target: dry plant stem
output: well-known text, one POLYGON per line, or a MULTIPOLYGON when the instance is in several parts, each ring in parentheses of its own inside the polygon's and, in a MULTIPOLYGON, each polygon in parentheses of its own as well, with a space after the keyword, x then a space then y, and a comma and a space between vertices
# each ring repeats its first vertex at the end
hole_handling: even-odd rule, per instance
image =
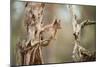
POLYGON ((73 35, 75 39, 74 42, 73 54, 72 57, 74 62, 83 61, 90 61, 95 60, 95 56, 89 51, 80 45, 80 39, 81 35, 80 37, 81 33, 82 28, 83 28, 87 25, 95 24, 95 21, 85 20, 83 22, 79 23, 77 21, 77 17, 73 9, 73 6, 68 7, 70 8, 70 11, 72 15, 73 20, 72 21, 73 31, 73 35))
POLYGON ((44 64, 42 52, 42 47, 48 46, 52 39, 53 40, 55 37, 56 33, 60 26, 60 22, 59 24, 60 20, 59 22, 58 19, 54 19, 55 21, 51 23, 53 24, 43 25, 44 23, 42 21, 43 17, 43 13, 45 6, 45 4, 43 3, 38 3, 26 2, 25 7, 25 21, 24 19, 25 28, 27 35, 26 34, 27 38, 25 40, 21 41, 17 44, 17 51, 20 55, 20 58, 16 58, 20 60, 19 66, 20 65, 25 65, 40 64, 44 64), (50 32, 49 38, 44 38, 45 35, 41 34, 44 32, 46 34, 45 32, 50 32), (53 31, 53 33, 51 32, 53 31), (52 31, 51 30, 52 28, 52 31))

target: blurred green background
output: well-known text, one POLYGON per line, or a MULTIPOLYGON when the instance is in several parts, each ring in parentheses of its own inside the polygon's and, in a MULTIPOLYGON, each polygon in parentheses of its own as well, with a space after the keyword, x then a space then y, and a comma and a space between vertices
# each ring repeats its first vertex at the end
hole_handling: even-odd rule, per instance
MULTIPOLYGON (((60 4, 50 3, 46 3, 46 5, 44 11, 44 16, 43 21, 44 23, 48 23, 52 22, 53 18, 56 17, 60 19, 61 21, 61 25, 62 29, 58 31, 58 32, 56 36, 57 40, 53 41, 52 41, 50 45, 46 47, 43 47, 43 51, 42 49, 43 54, 43 58, 45 63, 59 63, 68 62, 72 62, 72 53, 74 45, 74 39, 72 25, 71 23, 72 19, 71 14, 69 10, 67 8, 68 5, 66 4, 60 4)), ((12 64, 16 64, 16 59, 15 61, 16 55, 16 45, 19 39, 23 39, 25 36, 25 31, 23 25, 25 7, 23 6, 25 6, 25 2, 13 0, 11 0, 11 62, 12 64)), ((82 29, 81 40, 81 45, 87 49, 91 51, 95 51, 96 49, 96 25, 94 24, 95 25, 90 25, 86 26, 82 29)), ((73 11, 77 14, 78 18, 79 21, 83 21, 84 19, 88 19, 96 21, 96 6, 77 5, 74 5, 75 8, 73 9, 76 11, 73 11)), ((35 1, 34 3, 36 3, 35 1)))

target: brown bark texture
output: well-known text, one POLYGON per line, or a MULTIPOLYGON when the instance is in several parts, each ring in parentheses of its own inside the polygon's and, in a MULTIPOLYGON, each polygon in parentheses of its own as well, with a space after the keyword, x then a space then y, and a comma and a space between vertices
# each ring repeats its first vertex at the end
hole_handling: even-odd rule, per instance
POLYGON ((45 6, 45 4, 44 3, 40 3, 26 2, 25 7, 25 14, 24 25, 27 35, 26 34, 26 39, 23 40, 18 42, 17 46, 17 50, 16 48, 17 52, 18 58, 17 58, 19 61, 18 65, 27 65, 40 64, 44 64, 42 52, 42 47, 48 46, 50 44, 51 40, 55 40, 55 36, 57 32, 57 30, 61 28, 60 25, 60 20, 56 18, 54 18, 54 19, 51 23, 51 24, 44 25, 44 23, 42 22, 45 6), (43 37, 46 35, 43 35, 43 33, 48 35, 48 37, 43 37), (45 33, 47 32, 51 32, 49 34, 45 33))
POLYGON ((77 16, 74 11, 73 9, 73 5, 69 5, 69 7, 67 8, 69 8, 72 15, 72 22, 73 30, 74 42, 74 46, 72 54, 73 54, 72 57, 74 62, 87 61, 95 61, 96 59, 96 52, 94 52, 96 51, 92 52, 86 49, 82 46, 81 46, 80 42, 81 34, 82 29, 87 25, 96 24, 96 22, 94 21, 88 20, 88 19, 83 21, 79 23, 78 23, 77 19, 78 21, 77 16))

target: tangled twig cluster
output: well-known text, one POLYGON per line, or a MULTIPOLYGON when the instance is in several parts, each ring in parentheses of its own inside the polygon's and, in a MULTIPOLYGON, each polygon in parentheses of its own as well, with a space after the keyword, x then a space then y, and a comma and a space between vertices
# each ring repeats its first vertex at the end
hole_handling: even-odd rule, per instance
POLYGON ((72 59, 73 57, 74 62, 81 61, 91 61, 95 60, 95 52, 93 52, 93 53, 89 51, 80 45, 80 39, 81 35, 80 37, 82 29, 83 28, 87 25, 95 24, 95 21, 86 20, 82 21, 84 22, 78 23, 76 14, 75 13, 73 9, 73 7, 71 4, 70 7, 69 7, 71 11, 72 15, 72 21, 73 31, 74 41, 74 45, 72 59))
MULTIPOLYGON (((61 29, 61 25, 60 23, 61 21, 59 19, 55 18, 54 19, 50 24, 45 25, 43 21, 43 19, 45 7, 46 4, 42 3, 36 3, 30 2, 26 2, 25 7, 25 14, 24 25, 27 35, 26 34, 26 39, 23 40, 18 42, 17 45, 17 54, 19 58, 17 58, 21 61, 17 64, 20 65, 25 65, 40 64, 44 64, 42 53, 42 47, 48 46, 50 44, 51 40, 56 40, 56 38, 55 37, 58 30, 59 29, 61 29), (47 37, 44 36, 47 35, 47 37)), ((95 21, 86 20, 80 23, 77 22, 77 17, 75 13, 74 13, 72 9, 73 9, 71 5, 69 8, 71 9, 72 15, 72 22, 73 30, 74 42, 73 55, 72 57, 75 62, 78 61, 88 61, 95 60, 95 55, 94 51, 93 53, 89 51, 80 45, 80 37, 82 28, 86 26, 87 25, 95 24, 95 21)))
POLYGON ((21 62, 20 65, 24 65, 39 64, 44 64, 42 54, 42 47, 45 46, 49 45, 50 41, 55 39, 55 37, 57 30, 61 28, 60 25, 60 20, 55 18, 54 19, 52 23, 50 24, 44 25, 44 23, 42 21, 43 17, 43 13, 45 6, 45 4, 44 3, 40 3, 26 2, 25 7, 25 18, 24 22, 26 31, 27 33, 27 37, 26 39, 22 41, 17 44, 18 47, 17 50, 20 55, 21 62), (46 36, 42 34, 44 33, 46 34, 50 37, 45 37, 47 38, 43 37, 46 36), (48 32, 49 32, 49 34, 45 33, 48 32))

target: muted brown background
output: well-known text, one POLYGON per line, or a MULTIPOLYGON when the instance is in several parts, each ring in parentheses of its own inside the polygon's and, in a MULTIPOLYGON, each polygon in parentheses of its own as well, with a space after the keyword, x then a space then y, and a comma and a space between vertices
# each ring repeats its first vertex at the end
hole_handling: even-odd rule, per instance
MULTIPOLYGON (((58 31, 57 36, 56 35, 57 40, 53 41, 52 41, 50 45, 46 47, 43 47, 43 51, 42 49, 44 61, 46 63, 59 63, 68 62, 72 62, 72 53, 74 45, 74 40, 72 26, 71 21, 72 19, 70 11, 67 8, 67 4, 54 4, 46 3, 45 9, 44 11, 44 15, 43 22, 47 24, 51 22, 52 22, 52 21, 55 16, 61 20, 61 25, 62 29, 58 31)), ((16 43, 17 43, 19 39, 24 39, 25 35, 24 28, 23 28, 24 12, 24 8, 25 2, 15 1, 11 1, 11 63, 14 64, 17 62, 15 61, 16 55, 16 51, 15 53, 16 43)), ((81 40, 81 45, 87 49, 93 51, 97 50, 96 49, 96 25, 89 25, 91 26, 86 26, 84 27, 86 28, 82 29, 81 40)), ((74 5, 75 7, 75 11, 78 17, 78 21, 80 22, 84 20, 84 19, 88 19, 96 21, 96 6, 74 5)))

